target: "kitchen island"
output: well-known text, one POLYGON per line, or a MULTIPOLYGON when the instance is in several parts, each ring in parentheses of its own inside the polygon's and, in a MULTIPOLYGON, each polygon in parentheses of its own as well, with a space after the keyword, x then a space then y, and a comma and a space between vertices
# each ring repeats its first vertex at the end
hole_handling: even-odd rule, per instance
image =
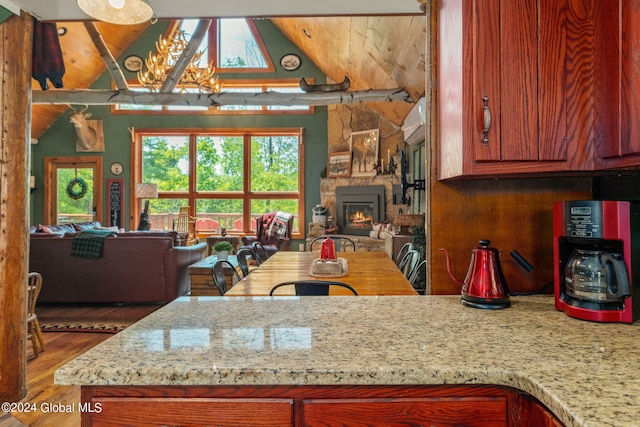
MULTIPOLYGON (((512 307, 501 310, 480 310, 461 306, 457 296, 386 296, 382 297, 181 297, 55 371, 55 384, 82 386, 83 403, 100 404, 101 413, 83 412, 83 425, 90 425, 93 416, 109 417, 109 410, 119 411, 120 420, 146 412, 161 414, 164 407, 196 418, 214 406, 218 415, 227 412, 232 416, 270 417, 265 425, 291 425, 291 418, 337 413, 341 397, 350 405, 372 401, 378 409, 390 402, 401 408, 421 408, 421 402, 448 399, 446 388, 453 390, 451 402, 466 402, 467 406, 499 412, 512 412, 515 399, 499 392, 500 388, 520 390, 536 399, 566 426, 640 426, 640 324, 597 324, 571 318, 555 310, 552 296, 512 297, 512 307), (475 385, 498 385, 495 393, 475 385), (392 390, 411 390, 407 395, 393 394, 392 390), (323 404, 329 404, 329 412, 322 412, 323 404), (295 397, 297 386, 302 397, 295 397), (504 405, 497 409, 492 403, 504 405)), ((485 425, 515 425, 511 414, 509 423, 485 425)))

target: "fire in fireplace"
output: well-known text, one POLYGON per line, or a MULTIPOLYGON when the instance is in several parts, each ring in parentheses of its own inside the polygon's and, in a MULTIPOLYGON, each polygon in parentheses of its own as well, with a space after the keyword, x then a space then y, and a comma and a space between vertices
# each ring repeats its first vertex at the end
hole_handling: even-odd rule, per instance
POLYGON ((385 216, 385 189, 383 185, 377 186, 358 186, 336 187, 336 220, 342 234, 364 235, 368 235, 372 228, 373 224, 381 221, 385 216))

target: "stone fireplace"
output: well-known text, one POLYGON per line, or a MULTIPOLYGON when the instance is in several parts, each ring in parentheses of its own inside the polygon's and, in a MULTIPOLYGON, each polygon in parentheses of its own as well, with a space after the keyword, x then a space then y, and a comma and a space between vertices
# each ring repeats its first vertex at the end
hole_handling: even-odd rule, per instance
POLYGON ((370 186, 350 186, 336 187, 335 193, 336 201, 336 223, 343 234, 360 235, 368 236, 372 228, 373 224, 378 223, 386 218, 385 209, 385 187, 382 185, 374 185, 370 186))

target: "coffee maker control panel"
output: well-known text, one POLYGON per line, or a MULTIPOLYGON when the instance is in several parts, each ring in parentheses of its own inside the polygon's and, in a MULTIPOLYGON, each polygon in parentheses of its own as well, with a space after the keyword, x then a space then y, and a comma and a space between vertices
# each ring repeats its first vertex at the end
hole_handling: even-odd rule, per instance
POLYGON ((565 218, 566 236, 578 238, 593 238, 597 239, 603 237, 603 230, 602 223, 603 219, 602 210, 602 204, 597 201, 577 201, 575 202, 567 202, 565 206, 565 218))

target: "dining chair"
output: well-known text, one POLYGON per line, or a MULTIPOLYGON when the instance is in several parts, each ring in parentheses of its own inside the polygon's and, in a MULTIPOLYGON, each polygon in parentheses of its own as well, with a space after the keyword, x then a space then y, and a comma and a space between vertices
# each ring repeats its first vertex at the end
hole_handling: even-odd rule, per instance
POLYGON ((408 280, 410 274, 416 267, 419 262, 421 257, 420 253, 416 250, 412 249, 407 252, 399 263, 398 267, 408 280))
POLYGON ((341 236, 332 236, 324 235, 315 238, 311 241, 309 247, 310 251, 314 251, 314 244, 317 242, 321 242, 328 237, 332 239, 335 243, 337 252, 347 251, 350 247, 352 251, 356 251, 356 246, 355 242, 351 239, 347 237, 341 236))
POLYGON ((217 287, 220 294, 222 297, 227 291, 227 285, 225 271, 225 267, 229 268, 233 273, 238 281, 242 279, 239 274, 233 265, 227 260, 219 260, 212 266, 212 276, 215 286, 217 287))
POLYGON ((35 357, 38 357, 40 351, 45 351, 45 343, 44 341, 35 309, 37 300, 42 287, 42 276, 36 272, 32 272, 28 274, 28 300, 27 315, 28 337, 31 341, 35 357))
POLYGON ((413 243, 409 242, 406 242, 401 248, 396 256, 395 263, 399 266, 402 260, 408 251, 413 250, 413 243))
POLYGON ((270 292, 270 296, 273 296, 275 291, 280 287, 289 286, 294 286, 295 288, 296 296, 320 296, 329 295, 329 291, 332 286, 341 287, 348 289, 355 295, 358 295, 357 291, 349 285, 345 283, 335 281, 313 280, 303 280, 299 281, 292 281, 282 282, 274 286, 270 292))
POLYGON ((249 260, 254 260, 256 265, 258 264, 253 252, 247 248, 242 248, 237 251, 236 256, 237 256, 238 264, 243 275, 244 278, 252 271, 249 264, 249 260))
POLYGON ((264 245, 259 242, 253 242, 251 246, 254 258, 258 264, 259 265, 266 261, 269 257, 270 255, 264 245))
POLYGON ((408 279, 410 283, 418 293, 424 295, 426 290, 426 260, 422 260, 410 273, 408 279))

